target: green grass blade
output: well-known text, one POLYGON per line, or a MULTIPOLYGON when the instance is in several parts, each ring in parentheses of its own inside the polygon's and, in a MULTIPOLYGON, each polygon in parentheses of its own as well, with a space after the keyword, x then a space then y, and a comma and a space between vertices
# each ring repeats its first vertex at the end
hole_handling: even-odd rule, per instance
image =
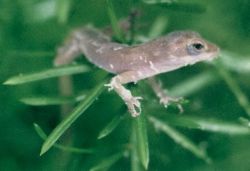
MULTIPOLYGON (((64 151, 72 152, 77 153, 92 153, 95 151, 92 149, 85 149, 73 147, 65 146, 58 144, 55 143, 53 146, 64 151)), ((38 135, 44 140, 46 140, 47 136, 40 126, 38 124, 34 123, 33 126, 34 124, 34 128, 38 135)))
POLYGON ((152 25, 152 29, 151 27, 149 34, 148 33, 148 37, 151 39, 155 38, 163 34, 167 26, 168 22, 168 21, 167 17, 163 16, 158 16, 152 25))
POLYGON ((90 92, 84 101, 79 104, 68 116, 68 117, 63 120, 52 132, 48 137, 44 143, 42 147, 40 155, 41 155, 48 151, 60 137, 75 121, 78 117, 82 115, 83 113, 94 101, 102 92, 105 88, 104 85, 106 82, 106 78, 105 81, 102 82, 98 85, 91 91, 90 92))
POLYGON ((143 0, 144 3, 149 4, 158 4, 165 3, 170 4, 174 2, 175 1, 167 0, 143 0))
POLYGON ((204 150, 200 148, 196 145, 187 137, 182 134, 173 128, 171 127, 167 124, 159 120, 154 117, 151 116, 149 119, 150 122, 154 125, 155 129, 163 131, 166 134, 174 140, 175 142, 191 152, 196 156, 201 159, 202 159, 208 163, 212 162, 211 161, 211 159, 209 158, 204 150))
POLYGON ((35 106, 39 106, 56 105, 60 105, 70 103, 72 103, 84 100, 86 97, 86 93, 79 95, 75 97, 51 97, 45 96, 41 97, 30 97, 22 98, 19 100, 25 104, 35 106))
POLYGON ((135 129, 134 130, 135 126, 135 125, 134 123, 131 131, 130 143, 131 145, 130 153, 131 159, 131 171, 138 171, 145 170, 141 167, 143 167, 139 159, 139 157, 137 147, 137 141, 136 132, 134 131, 135 129))
POLYGON ((213 119, 204 118, 192 117, 186 117, 187 120, 187 118, 191 121, 197 124, 199 126, 195 128, 198 129, 200 129, 206 131, 218 133, 220 133, 232 135, 248 135, 250 134, 250 130, 249 127, 239 124, 227 122, 219 120, 213 119))
POLYGON ((133 119, 134 128, 133 131, 135 131, 136 137, 136 145, 138 156, 139 159, 143 167, 146 169, 148 168, 149 158, 149 153, 148 142, 147 131, 146 122, 144 114, 142 114, 138 117, 133 119))
POLYGON ((68 19, 69 15, 69 13, 71 6, 71 2, 73 1, 69 0, 57 0, 56 3, 56 9, 58 21, 60 23, 66 23, 68 19))
POLYGON ((102 161, 100 162, 95 166, 90 169, 90 171, 103 171, 107 170, 119 160, 123 157, 124 153, 125 152, 122 152, 118 153, 106 158, 102 161))
POLYGON ((231 135, 248 135, 250 134, 250 130, 247 126, 240 124, 212 118, 207 118, 192 116, 180 116, 172 114, 166 115, 166 113, 162 113, 163 117, 161 117, 161 120, 164 120, 167 124, 182 127, 184 128, 197 129, 204 131, 212 132, 217 133, 231 135))
POLYGON ((109 135, 119 124, 124 118, 124 115, 116 115, 106 127, 99 133, 98 138, 99 139, 101 139, 109 135))
POLYGON ((86 72, 90 70, 89 67, 88 67, 84 65, 72 65, 68 66, 58 67, 50 69, 49 69, 35 73, 27 74, 22 74, 13 77, 4 82, 5 85, 14 85, 26 83, 41 80, 56 77, 65 75, 69 75, 74 74, 86 72))
POLYGON ((235 96, 238 101, 238 102, 240 105, 245 111, 250 118, 250 103, 247 97, 243 92, 240 87, 237 83, 237 82, 231 75, 227 70, 221 63, 217 63, 216 67, 219 73, 222 77, 228 86, 235 96))
POLYGON ((117 17, 116 17, 112 1, 110 0, 106 0, 107 7, 107 11, 110 19, 111 25, 115 35, 116 39, 122 42, 125 42, 124 37, 121 30, 119 25, 118 22, 117 17))
POLYGON ((196 75, 188 79, 183 81, 176 85, 172 88, 169 91, 170 95, 177 96, 175 97, 182 96, 187 96, 196 92, 199 90, 200 90, 206 86, 207 86, 219 80, 219 77, 217 76, 212 72, 203 72, 203 73, 196 75))
POLYGON ((186 2, 179 2, 167 0, 143 0, 144 3, 151 5, 159 5, 159 6, 167 8, 169 10, 185 12, 194 13, 202 13, 206 11, 206 8, 200 4, 196 3, 186 2))
POLYGON ((48 137, 47 136, 40 126, 38 124, 34 123, 33 124, 34 128, 38 135, 44 140, 48 137))
POLYGON ((233 52, 222 51, 220 56, 220 60, 222 61, 223 66, 230 70, 240 73, 250 73, 250 58, 248 56, 244 57, 237 54, 231 53, 233 52))
POLYGON ((73 98, 65 97, 47 97, 43 96, 45 97, 28 97, 20 99, 20 101, 24 103, 25 104, 35 106, 40 106, 55 105, 59 105, 64 104, 71 103, 75 100, 73 98))

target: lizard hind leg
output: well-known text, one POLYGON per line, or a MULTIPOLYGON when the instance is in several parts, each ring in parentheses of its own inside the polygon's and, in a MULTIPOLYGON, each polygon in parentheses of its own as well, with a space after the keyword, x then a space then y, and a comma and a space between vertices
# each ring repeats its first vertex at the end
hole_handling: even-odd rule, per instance
POLYGON ((57 53, 57 55, 54 61, 54 65, 57 66, 68 64, 70 63, 80 55, 79 40, 78 40, 79 38, 77 37, 78 31, 74 31, 76 32, 72 32, 71 34, 66 40, 62 46, 58 48, 57 53))
POLYGON ((148 81, 149 84, 152 88, 156 95, 159 99, 160 100, 160 104, 163 104, 166 109, 171 102, 176 103, 177 106, 181 114, 184 111, 183 108, 180 103, 183 99, 182 97, 177 98, 175 97, 171 97, 168 95, 167 94, 166 90, 163 89, 160 81, 158 81, 153 77, 151 78, 149 78, 148 81))

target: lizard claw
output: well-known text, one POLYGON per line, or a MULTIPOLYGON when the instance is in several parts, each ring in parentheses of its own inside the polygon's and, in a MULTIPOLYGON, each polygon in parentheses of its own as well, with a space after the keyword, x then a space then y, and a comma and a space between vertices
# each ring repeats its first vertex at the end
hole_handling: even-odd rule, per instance
POLYGON ((166 96, 162 97, 160 99, 160 104, 163 104, 166 109, 171 102, 174 103, 176 103, 178 108, 181 114, 182 112, 183 114, 184 109, 183 111, 183 108, 180 103, 183 99, 182 97, 178 98, 171 97, 166 96))
POLYGON ((134 97, 132 96, 131 98, 126 101, 126 105, 128 106, 128 109, 132 116, 132 117, 136 117, 140 115, 141 111, 141 105, 139 100, 143 99, 141 98, 143 97, 134 97))
POLYGON ((108 91, 110 91, 114 89, 114 85, 113 87, 112 83, 108 83, 110 84, 104 84, 105 87, 108 87, 108 91))

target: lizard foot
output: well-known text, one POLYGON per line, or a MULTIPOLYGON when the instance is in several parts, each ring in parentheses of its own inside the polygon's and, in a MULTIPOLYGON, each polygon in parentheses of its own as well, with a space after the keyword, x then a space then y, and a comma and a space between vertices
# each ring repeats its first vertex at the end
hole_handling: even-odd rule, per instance
POLYGON ((136 117, 140 115, 141 111, 141 105, 139 100, 143 99, 141 98, 143 97, 133 97, 132 95, 132 97, 126 100, 125 102, 127 106, 130 113, 131 113, 132 117, 136 117))
POLYGON ((160 104, 163 104, 166 109, 170 103, 175 103, 177 106, 181 114, 182 112, 183 114, 184 109, 183 111, 183 107, 182 107, 180 102, 184 100, 182 97, 178 98, 177 98, 166 96, 162 97, 160 99, 160 104))

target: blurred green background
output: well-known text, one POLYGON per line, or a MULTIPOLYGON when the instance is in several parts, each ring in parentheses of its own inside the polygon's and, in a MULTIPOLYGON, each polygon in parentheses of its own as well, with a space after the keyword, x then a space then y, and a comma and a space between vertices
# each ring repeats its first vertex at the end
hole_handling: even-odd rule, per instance
MULTIPOLYGON (((157 104, 157 99, 143 81, 139 84, 140 92, 144 96, 143 107, 145 115, 159 117, 163 123, 168 122, 169 118, 175 128, 195 143, 199 147, 206 150, 213 162, 209 164, 195 156, 189 148, 182 148, 182 143, 177 143, 171 138, 160 131, 155 131, 152 123, 147 119, 147 131, 149 147, 149 165, 148 170, 195 170, 210 170, 245 171, 250 170, 250 133, 240 133, 234 135, 230 132, 236 124, 248 129, 250 112, 249 104, 247 99, 250 95, 250 81, 249 77, 250 69, 250 0, 244 0, 215 0, 205 1, 193 0, 165 1, 168 3, 158 3, 152 0, 113 0, 114 12, 119 20, 128 17, 131 11, 135 9, 139 11, 140 15, 135 21, 135 36, 151 39, 155 35, 161 35, 172 31, 185 29, 197 31, 207 39, 219 46, 222 50, 221 63, 215 66, 202 63, 159 76, 166 87, 170 89, 173 94, 186 97, 190 102, 184 105, 184 113, 180 116, 174 106, 166 109, 157 104), (196 123, 201 118, 204 122, 212 120, 209 124, 210 128, 218 126, 217 120, 221 121, 224 131, 219 131, 220 127, 214 131, 208 129, 203 131, 201 127, 197 129, 192 129, 192 122, 196 123), (164 28, 162 32, 157 30, 157 26, 164 28), (225 123, 229 123, 228 127, 223 127, 225 123)), ((92 154, 71 153, 66 151, 53 148, 40 157, 39 155, 43 140, 37 135, 32 123, 38 123, 44 130, 48 134, 58 125, 63 117, 60 113, 60 107, 55 105, 43 106, 26 105, 20 102, 20 98, 39 96, 58 96, 60 93, 58 89, 58 78, 35 82, 14 86, 0 85, 0 170, 6 171, 15 170, 86 170, 99 166, 102 161, 109 164, 105 159, 119 152, 120 148, 131 145, 132 118, 126 117, 110 135, 103 139, 97 140, 98 133, 116 116, 125 113, 124 105, 118 96, 113 92, 104 92, 82 116, 78 118, 59 142, 82 148, 95 148, 96 152, 92 154)), ((72 29, 91 23, 98 28, 110 26, 110 21, 105 0, 11 0, 0 0, 0 82, 2 83, 11 77, 23 73, 32 73, 54 67, 52 63, 58 47, 72 29)), ((74 93, 87 92, 101 81, 104 73, 98 69, 91 66, 94 71, 73 76, 74 86, 74 93)), ((145 170, 141 168, 135 168, 133 154, 128 151, 123 158, 116 161, 113 157, 109 170, 145 170)), ((108 169, 104 167, 100 170, 108 169)))

